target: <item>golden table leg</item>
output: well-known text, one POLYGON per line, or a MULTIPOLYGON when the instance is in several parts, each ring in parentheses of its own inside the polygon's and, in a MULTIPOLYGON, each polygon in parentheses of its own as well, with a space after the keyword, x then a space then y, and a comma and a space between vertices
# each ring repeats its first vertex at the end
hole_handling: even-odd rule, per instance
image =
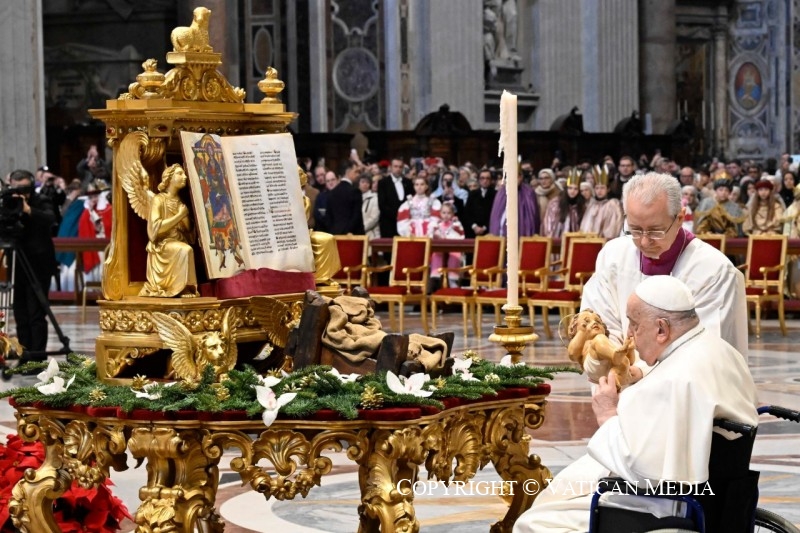
MULTIPOLYGON (((491 526, 491 533, 510 533, 518 517, 529 508, 552 476, 548 468, 541 464, 540 456, 533 454, 529 455, 530 438, 525 431, 527 425, 533 424, 534 415, 521 406, 493 411, 485 427, 484 442, 488 443, 491 460, 500 477, 509 483, 513 489, 513 494, 508 511, 502 520, 491 526)), ((543 410, 537 413, 543 422, 543 410)))
POLYGON ((139 495, 142 503, 136 513, 137 533, 151 533, 155 531, 174 531, 184 533, 194 533, 196 525, 201 531, 220 533, 224 530, 224 524, 214 508, 218 479, 218 462, 220 458, 217 453, 206 453, 204 443, 209 431, 192 429, 180 430, 164 427, 134 428, 127 446, 134 458, 146 460, 148 477, 147 486, 140 488, 139 495))
POLYGON ((371 435, 369 452, 359 462, 359 483, 361 491, 361 504, 358 510, 360 518, 359 533, 385 532, 418 533, 420 525, 415 515, 413 504, 413 483, 417 480, 418 466, 424 462, 427 452, 423 445, 423 431, 418 427, 409 427, 398 430, 377 430, 371 435))

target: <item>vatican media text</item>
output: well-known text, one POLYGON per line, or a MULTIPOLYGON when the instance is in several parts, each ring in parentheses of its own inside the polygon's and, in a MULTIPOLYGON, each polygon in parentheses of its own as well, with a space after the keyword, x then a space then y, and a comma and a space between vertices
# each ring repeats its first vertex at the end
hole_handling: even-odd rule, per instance
POLYGON ((419 480, 401 479, 396 486, 398 492, 405 494, 412 492, 416 496, 434 495, 459 496, 514 496, 517 490, 529 495, 536 495, 543 492, 568 496, 576 496, 599 492, 630 495, 645 494, 656 496, 688 496, 715 495, 707 482, 693 485, 675 481, 663 481, 659 483, 654 481, 632 482, 617 480, 583 481, 574 480, 568 481, 548 478, 542 483, 535 479, 521 480, 495 480, 487 481, 477 480, 444 482, 435 480, 419 480))

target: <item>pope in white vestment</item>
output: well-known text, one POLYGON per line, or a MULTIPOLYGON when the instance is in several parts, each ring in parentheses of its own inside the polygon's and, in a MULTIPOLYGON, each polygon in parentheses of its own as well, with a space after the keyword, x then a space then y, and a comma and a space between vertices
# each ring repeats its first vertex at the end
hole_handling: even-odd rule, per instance
MULTIPOLYGON (((669 273, 684 282, 691 290, 696 302, 696 311, 702 324, 712 332, 722 337, 746 358, 748 351, 748 324, 743 275, 726 256, 710 245, 694 237, 686 245, 669 273)), ((589 307, 601 316, 609 330, 609 337, 619 343, 623 342, 628 325, 625 309, 627 299, 640 282, 649 277, 642 272, 642 256, 631 238, 623 237, 606 242, 598 257, 595 272, 585 286, 581 302, 581 311, 589 307)))
MULTIPOLYGON (((756 389, 744 358, 729 344, 694 318, 687 321, 682 333, 670 334, 668 345, 654 349, 655 321, 651 317, 632 328, 633 335, 644 357, 653 368, 646 376, 620 393, 616 407, 616 415, 599 421, 601 425, 588 444, 588 453, 559 473, 539 495, 531 508, 515 524, 514 533, 550 532, 548 533, 588 532, 591 499, 598 480, 612 472, 631 482, 658 484, 661 479, 697 484, 708 480, 708 464, 714 418, 726 418, 754 425, 758 423, 756 389), (652 328, 651 332, 637 337, 639 329, 652 328)), ((689 303, 688 310, 696 305, 684 284, 670 276, 653 276, 637 288, 638 306, 644 304, 669 311, 685 311, 683 307, 672 306, 677 301, 683 299, 689 303), (669 303, 663 307, 653 304, 664 301, 669 303)), ((676 328, 677 319, 670 320, 659 318, 659 327, 676 328)))

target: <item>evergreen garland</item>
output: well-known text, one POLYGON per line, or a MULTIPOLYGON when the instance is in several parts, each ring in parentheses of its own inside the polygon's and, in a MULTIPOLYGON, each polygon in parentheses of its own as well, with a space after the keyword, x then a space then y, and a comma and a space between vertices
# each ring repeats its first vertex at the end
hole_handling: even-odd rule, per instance
MULTIPOLYGON (((36 404, 54 408, 66 408, 70 406, 117 407, 126 412, 138 409, 157 411, 193 410, 207 412, 242 411, 256 418, 264 409, 256 398, 255 386, 263 385, 261 377, 250 367, 230 371, 227 378, 217 385, 212 367, 207 366, 199 382, 157 382, 138 377, 133 380, 133 386, 105 384, 97 379, 95 360, 71 353, 65 362, 59 363, 59 375, 67 382, 75 378, 65 391, 45 395, 36 388, 40 383, 0 392, 0 398, 11 397, 19 404, 36 404), (146 392, 150 397, 137 397, 136 392, 146 392)), ((354 381, 344 382, 330 372, 330 366, 309 366, 282 376, 279 383, 271 387, 276 396, 295 391, 298 396, 281 408, 281 412, 292 417, 306 417, 323 409, 331 409, 346 419, 357 419, 359 409, 376 407, 376 405, 362 405, 362 396, 368 386, 372 388, 365 397, 381 398, 381 407, 416 406, 426 405, 443 408, 442 398, 476 399, 510 387, 534 388, 558 372, 577 372, 573 367, 557 367, 505 366, 484 360, 469 352, 465 356, 473 360, 469 371, 475 380, 466 380, 458 375, 429 380, 423 388, 434 392, 429 398, 395 393, 387 386, 386 373, 363 375, 354 381)), ((33 362, 22 366, 19 370, 45 369, 47 363, 33 362)))

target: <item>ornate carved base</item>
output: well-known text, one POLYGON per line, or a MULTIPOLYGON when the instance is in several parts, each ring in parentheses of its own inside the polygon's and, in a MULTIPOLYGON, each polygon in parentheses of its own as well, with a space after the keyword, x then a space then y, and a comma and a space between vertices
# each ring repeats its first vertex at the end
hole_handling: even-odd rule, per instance
MULTIPOLYGON (((101 333, 96 341, 97 377, 107 383, 126 384, 137 374, 156 379, 166 378, 170 364, 171 351, 165 348, 151 314, 158 311, 176 319, 194 335, 200 336, 210 333, 221 333, 225 311, 232 306, 235 310, 235 341, 239 347, 239 361, 246 362, 256 356, 269 337, 254 316, 249 299, 221 300, 213 298, 170 299, 164 298, 132 297, 121 300, 111 301, 99 300, 101 333)), ((288 304, 302 299, 303 294, 291 294, 275 297, 288 304)))
POLYGON ((75 478, 85 487, 104 482, 111 469, 126 469, 127 452, 147 465, 147 484, 138 491, 142 502, 135 514, 138 533, 203 531, 221 533, 225 527, 214 507, 218 480, 218 464, 225 449, 238 448, 239 454, 230 465, 252 489, 266 496, 287 501, 307 494, 333 466, 326 451, 341 451, 346 444, 348 458, 359 466, 359 532, 419 532, 420 525, 415 514, 413 485, 423 464, 431 477, 444 483, 468 481, 491 461, 504 481, 509 482, 510 507, 504 518, 492 527, 492 532, 510 532, 518 516, 530 507, 537 494, 522 487, 533 480, 542 488, 550 473, 536 455, 529 455, 529 437, 524 430, 540 426, 544 419, 544 395, 474 403, 406 420, 335 421, 279 420, 266 430, 260 420, 210 422, 199 420, 162 421, 91 417, 84 413, 20 407, 17 414, 19 435, 27 441, 39 440, 46 446, 46 459, 37 471, 30 470, 14 489, 10 508, 13 524, 25 533, 58 533, 51 506, 75 478))

